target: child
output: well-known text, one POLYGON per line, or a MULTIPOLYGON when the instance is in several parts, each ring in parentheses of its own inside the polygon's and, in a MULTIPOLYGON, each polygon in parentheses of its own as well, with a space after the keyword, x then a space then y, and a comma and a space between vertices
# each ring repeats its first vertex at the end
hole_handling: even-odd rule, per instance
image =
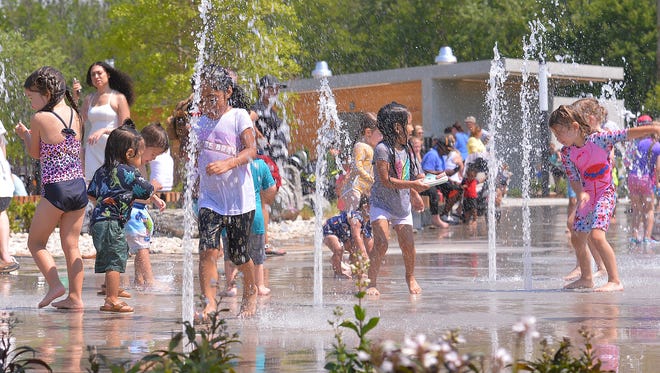
MULTIPOLYGON (((257 287, 259 295, 264 296, 270 294, 270 289, 265 286, 264 273, 264 269, 263 264, 265 260, 265 228, 262 204, 262 199, 272 200, 277 192, 276 183, 271 173, 270 168, 264 160, 258 158, 251 162, 251 168, 256 198, 256 208, 249 239, 250 245, 250 257, 254 263, 255 271, 255 283, 257 287)), ((230 297, 236 296, 237 290, 235 282, 236 270, 229 259, 229 255, 225 252, 224 258, 226 281, 226 288, 222 295, 230 297)), ((224 238, 223 248, 229 247, 225 236, 224 238)))
POLYGON ((216 286, 218 279, 217 262, 222 229, 226 229, 228 241, 227 253, 231 260, 243 274, 244 285, 242 302, 238 317, 252 317, 256 312, 257 290, 254 281, 254 265, 248 253, 248 239, 256 207, 256 197, 249 163, 256 158, 256 145, 252 119, 246 110, 232 107, 229 102, 237 91, 228 70, 218 65, 208 65, 203 68, 200 75, 201 85, 201 115, 198 125, 192 128, 198 135, 199 212, 199 278, 201 291, 206 303, 197 320, 202 321, 208 320, 208 313, 217 311, 216 286))
POLYGON ((423 181, 424 175, 408 144, 407 126, 412 122, 411 114, 404 105, 393 102, 381 108, 377 116, 378 128, 383 136, 383 141, 374 148, 375 173, 370 200, 370 215, 374 238, 374 247, 370 254, 370 265, 368 272, 370 282, 367 295, 380 295, 377 287, 377 278, 383 258, 388 248, 389 232, 389 222, 394 227, 404 259, 406 283, 411 294, 421 294, 421 289, 414 276, 415 254, 411 207, 419 211, 424 209, 423 201, 419 193, 430 187, 423 181))
POLYGON ((580 278, 564 287, 568 289, 593 288, 594 285, 590 259, 587 249, 587 239, 591 242, 602 258, 608 277, 608 282, 595 290, 600 292, 619 291, 624 289, 620 281, 614 252, 607 240, 605 234, 608 228, 616 197, 610 169, 609 154, 615 142, 638 138, 652 134, 660 134, 660 127, 656 125, 639 127, 610 132, 593 132, 580 112, 573 107, 562 105, 550 115, 549 127, 562 146, 562 160, 568 179, 576 193, 578 203, 573 227, 575 231, 572 240, 581 270, 580 278))
POLYGON ((328 219, 323 226, 324 244, 328 246, 332 253, 331 263, 336 278, 347 279, 351 278, 351 272, 342 270, 343 252, 345 248, 350 254, 352 263, 356 263, 358 251, 363 261, 368 259, 368 254, 373 247, 372 230, 369 220, 369 197, 363 196, 360 200, 357 210, 343 211, 340 214, 328 219))
POLYGON ((90 228, 94 245, 97 252, 95 267, 95 273, 105 273, 106 296, 104 304, 99 311, 118 313, 132 313, 134 309, 118 299, 120 290, 120 274, 124 273, 128 256, 128 245, 123 227, 130 217, 132 203, 136 199, 148 199, 161 209, 165 207, 165 202, 153 194, 154 188, 147 180, 143 178, 137 168, 142 164, 142 157, 145 151, 145 142, 136 130, 132 121, 128 118, 122 126, 112 131, 108 138, 104 163, 95 173, 87 191, 90 198, 96 201, 90 224, 90 228))
POLYGON ((30 118, 30 130, 19 122, 14 130, 24 142, 29 155, 40 160, 43 190, 43 195, 38 204, 29 230, 28 247, 39 269, 49 286, 48 291, 38 305, 40 309, 52 303, 54 307, 61 309, 82 309, 83 263, 78 244, 87 199, 80 155, 82 126, 76 105, 67 89, 63 74, 52 67, 46 66, 35 71, 26 80, 24 84, 25 93, 31 103, 32 108, 38 111, 30 118), (46 250, 46 245, 51 234, 59 224, 60 230, 60 238, 67 265, 69 293, 67 298, 58 302, 52 301, 64 295, 66 291, 59 277, 53 256, 46 250), (65 103, 65 96, 69 104, 65 103))
POLYGON ((374 150, 372 149, 382 140, 382 136, 377 127, 376 118, 373 113, 365 113, 362 119, 361 128, 360 132, 361 136, 360 140, 356 142, 353 148, 352 160, 350 164, 350 171, 340 197, 340 201, 343 206, 343 211, 349 211, 356 210, 362 196, 368 196, 370 192, 373 181, 373 167, 372 163, 374 150))
MULTIPOLYGON (((129 253, 135 256, 135 270, 134 285, 141 287, 150 287, 154 285, 154 279, 149 256, 150 250, 151 238, 153 234, 153 221, 147 209, 147 201, 141 200, 136 200, 133 204, 130 218, 125 227, 126 238, 129 246, 129 253)), ((141 134, 144 140, 146 148, 142 157, 142 167, 152 161, 158 156, 166 152, 169 148, 169 138, 165 129, 158 123, 152 123, 142 129, 141 134)), ((154 187, 154 191, 159 191, 161 187, 160 183, 154 179, 150 182, 154 187)))
POLYGON ((470 164, 465 176, 462 181, 461 185, 463 189, 463 221, 470 223, 476 223, 477 217, 477 200, 478 196, 477 189, 477 179, 478 170, 474 164, 470 164))

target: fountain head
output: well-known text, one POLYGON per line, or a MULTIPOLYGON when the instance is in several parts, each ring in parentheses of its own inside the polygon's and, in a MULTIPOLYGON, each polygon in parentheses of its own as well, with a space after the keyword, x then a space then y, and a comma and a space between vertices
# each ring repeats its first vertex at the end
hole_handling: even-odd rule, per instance
POLYGON ((332 76, 332 71, 330 70, 326 61, 317 61, 316 64, 315 68, 312 72, 312 76, 317 79, 323 78, 324 77, 328 77, 332 76))
POLYGON ((448 64, 452 64, 457 62, 457 59, 453 54, 451 47, 447 46, 444 46, 440 48, 439 53, 436 57, 435 59, 435 63, 441 65, 448 64))

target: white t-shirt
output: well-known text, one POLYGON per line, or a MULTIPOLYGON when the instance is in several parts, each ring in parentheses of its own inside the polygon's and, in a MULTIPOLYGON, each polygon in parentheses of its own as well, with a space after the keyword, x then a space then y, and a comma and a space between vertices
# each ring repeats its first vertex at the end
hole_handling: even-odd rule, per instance
POLYGON ((149 164, 150 175, 149 180, 157 180, 163 188, 159 190, 165 192, 172 190, 174 177, 174 161, 170 153, 169 148, 167 151, 153 159, 149 164))
POLYGON ((240 137, 241 133, 248 129, 252 130, 253 124, 248 112, 242 109, 233 108, 216 121, 205 116, 201 117, 198 125, 195 129, 199 143, 198 173, 200 178, 199 201, 200 208, 207 208, 221 215, 230 216, 240 215, 256 209, 256 199, 251 170, 249 164, 244 164, 220 175, 207 175, 206 170, 207 165, 214 161, 228 159, 236 156, 243 148, 240 137))

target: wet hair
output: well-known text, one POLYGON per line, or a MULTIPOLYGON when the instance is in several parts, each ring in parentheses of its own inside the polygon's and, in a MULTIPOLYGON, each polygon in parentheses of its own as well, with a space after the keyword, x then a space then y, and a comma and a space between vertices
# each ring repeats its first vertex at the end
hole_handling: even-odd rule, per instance
POLYGON ((455 129, 460 132, 464 132, 463 127, 462 129, 461 123, 457 121, 458 122, 456 122, 451 126, 455 129))
POLYGON ((573 122, 577 122, 579 125, 579 132, 585 137, 593 132, 588 123, 579 111, 575 109, 572 105, 561 105, 551 113, 548 123, 550 128, 558 126, 569 128, 573 122))
POLYGON ((40 93, 42 95, 46 96, 50 93, 50 99, 40 111, 52 111, 55 105, 64 98, 66 98, 67 102, 76 112, 78 115, 78 108, 76 103, 71 94, 67 89, 66 85, 66 81, 62 73, 53 67, 49 66, 43 66, 29 75, 25 81, 23 87, 28 90, 40 93))
POLYGON ((105 151, 105 159, 103 167, 109 170, 120 164, 128 164, 127 152, 132 149, 136 155, 139 150, 141 142, 144 141, 142 137, 135 127, 135 123, 129 118, 124 121, 122 125, 111 132, 107 140, 105 151))
POLYGON ((607 117, 607 112, 605 108, 594 98, 583 98, 576 101, 571 104, 574 108, 580 112, 586 120, 589 115, 593 115, 597 120, 599 125, 603 124, 607 117))
POLYGON ((233 107, 247 109, 250 107, 244 90, 236 84, 231 75, 231 71, 217 64, 209 64, 202 68, 200 76, 201 82, 209 87, 213 90, 218 91, 227 92, 230 86, 232 89, 232 94, 228 100, 228 104, 233 107))
POLYGON ((361 210, 364 206, 369 205, 369 197, 365 195, 362 195, 360 198, 358 205, 358 210, 361 210))
POLYGON ((155 147, 164 151, 167 151, 169 148, 169 138, 166 130, 161 126, 160 122, 155 122, 148 125, 141 130, 140 133, 143 138, 145 142, 145 146, 150 147, 155 147))
POLYGON ((403 145, 406 152, 410 160, 410 175, 414 175, 418 173, 416 166, 416 162, 412 162, 415 158, 408 140, 408 136, 406 128, 410 114, 406 106, 393 101, 379 109, 377 116, 377 126, 383 136, 382 142, 388 146, 389 150, 389 162, 391 168, 396 175, 395 162, 395 147, 397 144, 397 134, 396 130, 397 125, 406 137, 405 141, 403 145))
POLYGON ((116 69, 104 61, 96 61, 88 69, 86 77, 86 83, 93 88, 93 84, 91 75, 91 71, 94 66, 100 66, 104 69, 108 76, 108 81, 110 88, 124 94, 129 106, 133 104, 134 100, 134 96, 132 80, 128 75, 116 69))

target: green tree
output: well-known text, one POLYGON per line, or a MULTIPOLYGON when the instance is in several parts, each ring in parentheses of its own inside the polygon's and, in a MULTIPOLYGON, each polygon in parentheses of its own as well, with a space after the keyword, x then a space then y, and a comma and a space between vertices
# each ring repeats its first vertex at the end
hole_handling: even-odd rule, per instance
MULTIPOLYGON (((196 1, 177 0, 164 3, 158 0, 121 0, 112 4, 108 15, 112 24, 98 42, 103 48, 100 53, 114 57, 117 68, 129 74, 135 80, 136 102, 132 109, 132 114, 139 119, 163 121, 170 113, 176 103, 190 94, 191 90, 190 82, 198 55, 198 35, 203 29, 196 1)), ((297 19, 291 7, 277 0, 227 2, 212 1, 208 17, 210 24, 205 56, 205 62, 214 62, 233 68, 240 74, 242 84, 250 86, 259 76, 267 72, 286 78, 297 74, 299 67, 293 58, 298 52, 299 48, 295 38, 295 31, 298 27, 297 19)))

